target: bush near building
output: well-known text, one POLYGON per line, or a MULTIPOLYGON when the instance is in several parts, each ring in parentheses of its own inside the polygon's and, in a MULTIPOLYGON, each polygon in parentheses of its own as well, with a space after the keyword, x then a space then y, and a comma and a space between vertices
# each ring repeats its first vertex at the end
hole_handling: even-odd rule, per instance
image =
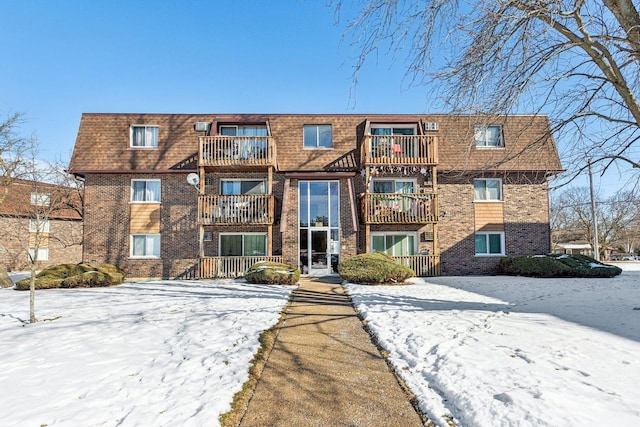
POLYGON ((618 275, 623 271, 618 267, 601 263, 590 257, 583 255, 549 254, 547 255, 521 256, 515 256, 505 257, 501 259, 498 267, 501 274, 548 278, 559 277, 606 278, 618 275))
POLYGON ((294 268, 286 264, 264 261, 266 262, 259 262, 251 266, 244 276, 245 280, 250 283, 260 284, 297 285, 300 275, 300 270, 294 268))
POLYGON ((404 284, 405 280, 415 276, 415 272, 409 268, 399 264, 391 257, 381 252, 364 254, 353 256, 340 263, 338 267, 338 271, 342 279, 353 283, 369 285, 386 284, 404 284))
MULTIPOLYGON (((102 264, 97 266, 81 263, 79 264, 62 264, 49 267, 37 274, 35 280, 35 289, 65 288, 90 287, 100 287, 116 285, 122 283, 125 278, 125 272, 116 266, 111 264, 102 264)), ((15 289, 20 290, 29 290, 30 284, 30 278, 26 278, 16 282, 15 289)))

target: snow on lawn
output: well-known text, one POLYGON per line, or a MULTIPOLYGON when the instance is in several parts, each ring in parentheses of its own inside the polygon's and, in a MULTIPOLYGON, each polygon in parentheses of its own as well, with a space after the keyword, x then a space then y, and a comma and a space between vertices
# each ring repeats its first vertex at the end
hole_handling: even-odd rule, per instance
POLYGON ((447 277, 415 279, 412 286, 378 287, 347 284, 348 291, 382 346, 389 351, 392 363, 418 398, 421 409, 439 426, 447 426, 446 417, 453 417, 458 426, 606 426, 639 426, 640 420, 640 271, 626 271, 613 279, 538 279, 518 277, 447 277))
POLYGON ((219 414, 229 411, 232 397, 248 377, 249 363, 259 346, 258 335, 275 324, 292 288, 279 286, 254 285, 235 281, 157 281, 141 283, 129 283, 109 288, 36 291, 36 314, 40 322, 28 325, 29 292, 0 289, 0 425, 5 426, 116 426, 216 426, 219 414))

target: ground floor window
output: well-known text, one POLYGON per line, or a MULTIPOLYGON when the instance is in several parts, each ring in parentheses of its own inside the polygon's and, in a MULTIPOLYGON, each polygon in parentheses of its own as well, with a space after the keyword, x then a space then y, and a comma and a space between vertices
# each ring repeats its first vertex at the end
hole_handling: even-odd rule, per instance
POLYGON ((131 237, 131 258, 160 258, 160 234, 133 234, 131 237))
POLYGON ((222 233, 219 240, 220 246, 219 256, 267 256, 267 235, 261 233, 245 234, 222 233))
MULTIPOLYGON (((48 261, 48 248, 38 248, 37 255, 37 261, 48 261)), ((35 248, 29 248, 29 254, 31 259, 34 259, 36 254, 35 248)))
POLYGON ((475 234, 475 254, 482 256, 494 256, 504 255, 504 232, 479 232, 475 234))
POLYGON ((391 256, 396 256, 415 255, 417 252, 417 239, 415 233, 372 233, 371 240, 371 248, 372 252, 384 252, 391 256))

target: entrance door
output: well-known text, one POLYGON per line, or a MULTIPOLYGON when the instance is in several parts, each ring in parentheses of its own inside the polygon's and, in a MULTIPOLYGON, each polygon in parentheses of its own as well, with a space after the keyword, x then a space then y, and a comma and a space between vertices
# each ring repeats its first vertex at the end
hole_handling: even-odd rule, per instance
POLYGON ((340 246, 339 241, 339 186, 337 181, 300 181, 299 186, 299 248, 300 254, 299 263, 302 273, 316 276, 331 274, 336 266, 339 259, 340 246))

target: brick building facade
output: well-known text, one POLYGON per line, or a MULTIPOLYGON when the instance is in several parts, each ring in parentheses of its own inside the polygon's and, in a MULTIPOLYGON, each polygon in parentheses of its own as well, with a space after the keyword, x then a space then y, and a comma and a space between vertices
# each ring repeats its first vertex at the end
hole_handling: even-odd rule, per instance
POLYGON ((237 276, 253 261, 273 259, 297 266, 306 274, 330 274, 340 260, 359 253, 383 250, 422 275, 493 273, 500 256, 549 252, 550 246, 547 178, 561 168, 546 116, 517 116, 499 117, 432 115, 216 115, 144 114, 83 114, 69 171, 85 179, 85 214, 84 261, 117 263, 132 277, 237 276))

